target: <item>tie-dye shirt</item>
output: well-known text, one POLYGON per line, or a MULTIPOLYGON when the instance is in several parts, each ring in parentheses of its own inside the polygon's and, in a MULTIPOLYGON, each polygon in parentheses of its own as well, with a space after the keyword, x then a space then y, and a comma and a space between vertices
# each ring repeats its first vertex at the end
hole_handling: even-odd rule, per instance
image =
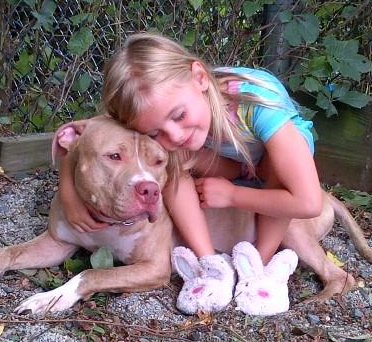
MULTIPOLYGON (((270 138, 280 128, 290 119, 305 138, 308 143, 310 149, 314 154, 314 142, 311 130, 313 123, 302 118, 286 90, 279 80, 267 71, 242 67, 236 67, 234 68, 219 68, 218 71, 223 71, 244 74, 263 81, 263 85, 252 84, 247 81, 230 81, 228 85, 228 92, 233 94, 236 93, 251 93, 259 96, 262 98, 275 103, 275 106, 269 107, 261 105, 253 104, 240 103, 236 111, 230 112, 243 134, 252 135, 256 140, 247 143, 254 165, 258 164, 264 152, 264 145, 270 138)), ((220 147, 219 154, 232 159, 243 162, 244 158, 235 149, 229 142, 223 142, 220 147)), ((207 139, 205 146, 210 148, 212 147, 211 140, 207 139)))

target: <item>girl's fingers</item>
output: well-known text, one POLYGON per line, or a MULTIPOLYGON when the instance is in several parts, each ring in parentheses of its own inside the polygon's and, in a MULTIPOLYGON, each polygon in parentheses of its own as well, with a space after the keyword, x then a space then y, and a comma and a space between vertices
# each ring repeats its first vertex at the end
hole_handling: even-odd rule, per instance
POLYGON ((76 224, 75 224, 73 225, 72 225, 75 230, 76 230, 80 233, 84 233, 85 231, 82 227, 76 224))

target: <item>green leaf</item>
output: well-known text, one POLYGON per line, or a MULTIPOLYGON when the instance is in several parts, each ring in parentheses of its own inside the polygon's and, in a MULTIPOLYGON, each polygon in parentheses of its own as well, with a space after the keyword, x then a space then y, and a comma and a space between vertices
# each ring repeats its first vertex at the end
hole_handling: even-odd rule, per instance
POLYGON ((321 92, 320 91, 317 95, 317 98, 316 105, 321 108, 325 110, 329 107, 330 101, 331 100, 327 97, 321 92))
POLYGON ((328 2, 330 3, 324 2, 326 3, 322 3, 322 5, 317 8, 319 8, 315 13, 318 18, 326 19, 328 22, 330 14, 331 15, 333 15, 337 12, 343 7, 342 3, 332 2, 328 2))
MULTIPOLYGON (((24 3, 30 7, 30 8, 35 9, 36 4, 36 0, 23 0, 24 3)), ((16 0, 17 4, 19 4, 19 0, 16 0)))
POLYGON ((97 325, 94 325, 93 329, 96 333, 97 332, 101 334, 104 334, 105 332, 105 330, 101 327, 97 325))
POLYGON ((371 61, 366 57, 359 54, 355 55, 354 55, 352 59, 352 64, 359 72, 364 73, 371 72, 372 70, 372 61, 371 61))
POLYGON ((73 90, 75 91, 84 92, 88 90, 91 84, 92 80, 91 75, 90 77, 89 73, 85 72, 76 80, 75 81, 72 87, 73 90))
POLYGON ((190 4, 191 4, 194 9, 194 10, 198 10, 202 5, 203 4, 203 0, 188 0, 190 4))
POLYGON ((245 1, 243 5, 243 11, 246 17, 248 18, 255 14, 258 11, 264 8, 263 7, 260 3, 259 3, 252 1, 245 1))
POLYGON ((370 102, 372 101, 372 96, 367 95, 363 93, 356 91, 349 91, 343 96, 337 100, 341 102, 349 105, 356 108, 361 108, 365 106, 370 102))
POLYGON ((112 267, 114 266, 113 257, 112 253, 111 253, 110 249, 109 249, 105 247, 101 247, 93 253, 92 254, 90 258, 91 264, 93 268, 105 268, 112 267))
POLYGON ((302 15, 294 16, 292 20, 285 25, 284 32, 284 38, 288 41, 290 45, 294 46, 298 46, 304 43, 308 44, 313 43, 318 39, 319 33, 319 20, 315 15, 309 14, 302 15))
POLYGON ((314 293, 307 289, 304 290, 299 293, 299 298, 303 299, 304 298, 310 297, 310 296, 314 295, 314 293))
POLYGON ((49 81, 52 83, 56 85, 59 85, 63 83, 66 75, 66 72, 62 71, 55 71, 51 77, 50 77, 49 81))
POLYGON ((342 60, 347 59, 352 59, 352 56, 357 55, 358 51, 358 48, 359 44, 357 40, 339 41, 334 36, 330 35, 331 36, 327 36, 323 39, 323 43, 329 55, 332 56, 336 57, 342 60))
POLYGON ((306 77, 304 84, 305 89, 311 92, 319 91, 319 88, 320 90, 322 86, 321 84, 317 79, 310 77, 306 77))
POLYGON ((308 66, 308 70, 311 75, 316 77, 317 78, 323 78, 331 76, 332 70, 332 69, 326 57, 324 56, 317 56, 309 60, 308 66))
POLYGON ((84 27, 75 33, 73 35, 68 43, 68 49, 72 55, 82 56, 90 47, 94 42, 94 37, 90 29, 86 27, 84 27))
POLYGON ((24 76, 30 72, 32 68, 33 59, 33 55, 29 55, 26 50, 22 50, 22 51, 19 56, 19 60, 15 63, 15 68, 19 74, 20 76, 24 76))
POLYGON ((300 34, 299 33, 300 28, 298 24, 295 20, 291 20, 293 21, 288 22, 285 26, 283 34, 284 37, 288 42, 291 46, 297 46, 301 45, 302 39, 300 34))
POLYGON ((291 12, 287 10, 280 12, 279 15, 279 19, 281 22, 282 23, 286 23, 290 21, 293 17, 292 12, 291 12))
POLYGON ((194 30, 188 30, 182 41, 182 44, 186 47, 191 47, 195 43, 196 37, 196 31, 194 30))
POLYGON ((329 102, 329 105, 327 109, 326 110, 326 117, 330 117, 334 115, 337 115, 338 113, 337 109, 333 103, 329 102))
POLYGON ((69 19, 73 25, 77 26, 85 22, 90 23, 94 20, 94 15, 91 13, 81 13, 70 17, 69 19))
POLYGON ((357 7, 353 6, 346 6, 342 11, 342 16, 346 19, 348 19, 356 15, 358 10, 357 7))
POLYGON ((318 111, 311 109, 305 106, 299 106, 299 111, 302 117, 306 120, 312 120, 314 117, 317 112, 318 114, 318 111))
POLYGON ((33 11, 31 12, 33 15, 37 20, 36 25, 35 23, 34 28, 39 28, 43 27, 44 28, 48 31, 52 31, 54 19, 53 21, 53 15, 57 7, 56 3, 52 0, 44 0, 42 4, 41 8, 39 12, 33 11))
POLYGON ((305 15, 301 15, 298 21, 300 30, 299 32, 301 35, 306 44, 313 43, 318 39, 319 33, 319 21, 317 17, 315 15, 311 14, 303 14, 305 15))
POLYGON ((73 259, 71 258, 64 260, 64 268, 69 271, 75 274, 79 273, 88 268, 89 266, 84 260, 77 258, 73 259))
POLYGON ((348 91, 349 91, 350 87, 350 85, 345 83, 341 84, 335 84, 335 89, 332 95, 334 99, 336 99, 345 96, 348 91))
POLYGON ((303 82, 303 77, 299 74, 294 74, 290 76, 288 81, 290 89, 294 92, 298 90, 300 86, 303 82))
POLYGON ((358 82, 359 82, 361 78, 361 74, 353 65, 343 61, 342 60, 339 64, 339 70, 340 74, 344 76, 352 79, 358 82))

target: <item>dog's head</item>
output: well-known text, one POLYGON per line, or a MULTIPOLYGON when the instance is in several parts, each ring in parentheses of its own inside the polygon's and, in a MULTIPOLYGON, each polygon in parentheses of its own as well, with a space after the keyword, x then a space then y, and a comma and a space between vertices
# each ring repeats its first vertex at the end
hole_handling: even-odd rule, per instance
POLYGON ((102 116, 92 119, 72 122, 63 126, 56 132, 53 144, 53 156, 71 153, 75 161, 75 184, 77 191, 83 200, 97 211, 102 218, 108 219, 112 222, 138 220, 148 218, 150 222, 154 222, 162 206, 162 199, 161 192, 167 180, 166 169, 168 154, 157 142, 146 136, 125 128, 120 123, 109 117, 102 116))

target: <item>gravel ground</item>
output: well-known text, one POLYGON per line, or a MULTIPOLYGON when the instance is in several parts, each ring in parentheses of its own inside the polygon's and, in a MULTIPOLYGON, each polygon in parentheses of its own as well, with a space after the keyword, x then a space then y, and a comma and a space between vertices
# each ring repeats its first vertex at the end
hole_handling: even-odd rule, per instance
MULTIPOLYGON (((319 291, 322 287, 316 276, 310 271, 299 267, 289 280, 291 309, 286 313, 271 317, 248 316, 236 310, 234 302, 223 312, 212 315, 184 316, 175 309, 176 296, 181 286, 180 277, 174 276, 170 284, 163 289, 137 294, 114 295, 110 294, 98 294, 88 301, 78 303, 71 309, 59 314, 49 314, 45 316, 17 315, 12 312, 20 301, 37 292, 45 290, 45 279, 52 279, 54 283, 67 280, 72 275, 62 266, 47 270, 5 273, 0 282, 0 341, 133 341, 333 341, 372 341, 372 265, 359 256, 344 230, 335 223, 335 229, 323 242, 324 248, 330 251, 345 263, 344 267, 357 279, 358 287, 345 296, 338 296, 324 303, 303 303, 304 298, 319 291)), ((58 174, 52 170, 22 177, 14 182, 4 177, 0 177, 0 246, 15 244, 30 239, 45 230, 50 200, 57 189, 58 174)), ((372 244, 371 213, 361 211, 356 208, 353 212, 368 238, 372 244)))

